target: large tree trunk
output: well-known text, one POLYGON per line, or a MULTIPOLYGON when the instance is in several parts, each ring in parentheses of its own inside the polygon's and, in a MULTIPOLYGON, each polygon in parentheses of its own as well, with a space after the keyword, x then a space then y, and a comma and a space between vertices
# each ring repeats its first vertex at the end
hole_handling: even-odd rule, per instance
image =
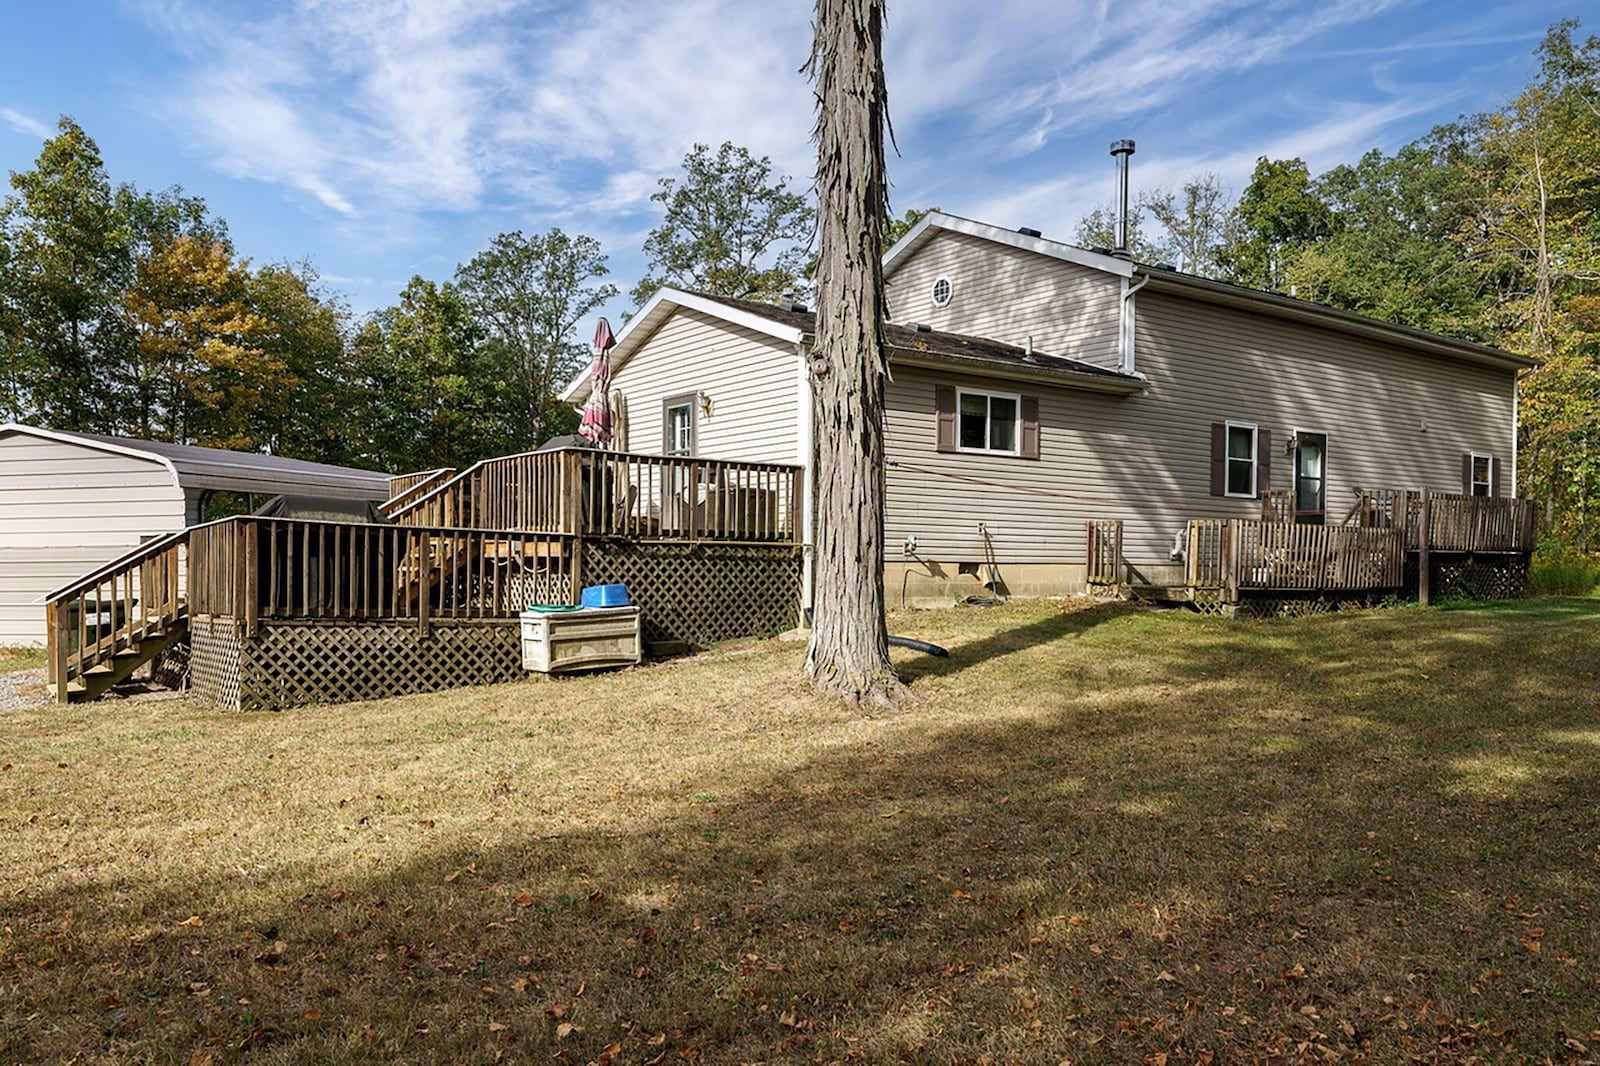
POLYGON ((806 667, 818 691, 891 707, 906 694, 889 660, 883 587, 885 467, 883 415, 887 360, 883 331, 882 229, 887 214, 884 145, 887 109, 881 47, 883 0, 818 0, 810 70, 816 85, 819 218, 816 331, 812 363, 816 415, 815 476, 816 506, 813 631, 806 667))

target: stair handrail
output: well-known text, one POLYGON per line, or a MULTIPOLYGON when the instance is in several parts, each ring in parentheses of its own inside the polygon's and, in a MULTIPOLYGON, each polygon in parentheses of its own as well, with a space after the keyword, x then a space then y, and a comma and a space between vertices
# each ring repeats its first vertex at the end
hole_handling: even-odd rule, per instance
POLYGON ((47 631, 47 678, 60 702, 67 702, 70 682, 85 677, 87 671, 139 643, 146 637, 184 617, 180 550, 188 543, 195 526, 155 537, 45 596, 47 631), (91 642, 87 612, 91 592, 97 616, 108 608, 112 617, 108 633, 97 617, 91 642), (111 592, 109 606, 105 601, 105 591, 111 592), (77 604, 77 618, 73 619, 72 608, 77 604))
POLYGON ((102 583, 111 576, 139 563, 146 561, 176 545, 186 542, 192 529, 201 527, 195 526, 175 531, 144 543, 70 583, 46 594, 42 601, 47 605, 60 602, 102 583))

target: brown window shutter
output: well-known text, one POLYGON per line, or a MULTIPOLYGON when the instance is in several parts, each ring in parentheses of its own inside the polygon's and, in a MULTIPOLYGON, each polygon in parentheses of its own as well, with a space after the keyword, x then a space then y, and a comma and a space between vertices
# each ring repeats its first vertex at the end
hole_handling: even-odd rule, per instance
POLYGON ((1021 429, 1019 457, 1026 459, 1039 459, 1039 403, 1037 397, 1022 395, 1020 405, 1021 429))
POLYGON ((1490 461, 1491 469, 1490 475, 1491 479, 1491 495, 1498 497, 1504 495, 1501 486, 1501 459, 1497 456, 1493 456, 1490 461))
POLYGON ((950 386, 936 386, 935 391, 936 423, 937 427, 936 448, 939 452, 957 452, 957 405, 955 388, 950 386))
POLYGON ((1468 452, 1463 452, 1461 458, 1461 494, 1468 496, 1472 495, 1472 454, 1468 452))
POLYGON ((1226 462, 1226 423, 1212 423, 1210 433, 1210 494, 1214 496, 1226 496, 1227 475, 1226 462))
POLYGON ((1271 465, 1273 453, 1271 431, 1266 429, 1257 429, 1257 475, 1256 484, 1258 497, 1271 489, 1271 465))

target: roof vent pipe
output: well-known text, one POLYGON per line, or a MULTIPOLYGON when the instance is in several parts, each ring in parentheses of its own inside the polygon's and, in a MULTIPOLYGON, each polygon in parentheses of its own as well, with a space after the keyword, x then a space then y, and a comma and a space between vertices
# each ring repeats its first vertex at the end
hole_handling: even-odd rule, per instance
POLYGON ((1129 250, 1129 159, 1135 150, 1135 142, 1130 139, 1121 139, 1110 143, 1110 154, 1117 159, 1118 180, 1117 209, 1115 229, 1115 246, 1111 254, 1121 258, 1131 258, 1129 250))

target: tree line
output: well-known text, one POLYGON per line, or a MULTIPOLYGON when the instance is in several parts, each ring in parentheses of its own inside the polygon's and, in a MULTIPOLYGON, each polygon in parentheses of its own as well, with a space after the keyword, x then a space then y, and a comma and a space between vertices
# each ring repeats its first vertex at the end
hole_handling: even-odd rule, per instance
MULTIPOLYGON (((308 262, 254 265, 235 250, 225 222, 180 187, 154 192, 112 182, 94 139, 65 116, 29 171, 11 174, 11 192, 0 205, 0 421, 23 421, 56 428, 255 451, 392 470, 464 465, 483 457, 519 451, 576 428, 577 417, 555 394, 590 357, 577 332, 580 322, 618 294, 598 240, 562 231, 501 233, 446 280, 412 277, 393 304, 357 319, 308 262)), ((637 307, 665 284, 767 300, 803 285, 814 208, 764 159, 728 144, 693 146, 680 176, 664 178, 653 198, 665 215, 644 244, 650 272, 631 292, 637 307)))

